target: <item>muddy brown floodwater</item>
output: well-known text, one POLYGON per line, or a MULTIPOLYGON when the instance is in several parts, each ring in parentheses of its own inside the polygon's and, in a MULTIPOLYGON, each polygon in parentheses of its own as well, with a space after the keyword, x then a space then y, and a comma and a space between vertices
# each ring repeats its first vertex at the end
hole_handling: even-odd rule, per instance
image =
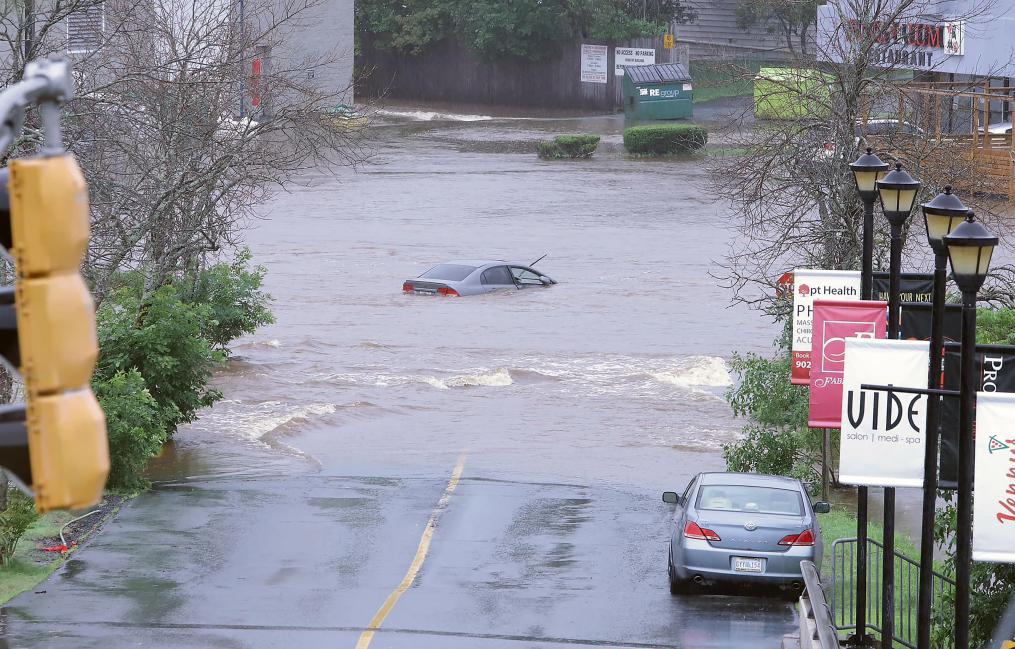
POLYGON ((707 200, 703 157, 658 161, 626 158, 621 151, 622 118, 520 119, 444 114, 409 109, 384 111, 377 119, 377 157, 357 170, 308 176, 304 185, 271 201, 248 235, 255 260, 268 267, 267 290, 275 296, 276 323, 235 344, 235 361, 216 379, 227 398, 209 410, 181 441, 198 434, 230 437, 298 453, 328 470, 354 471, 374 467, 423 469, 447 465, 447 456, 468 448, 472 467, 491 474, 602 482, 647 488, 678 487, 697 470, 722 467, 719 447, 740 429, 721 396, 731 381, 726 361, 733 351, 769 350, 777 329, 760 314, 729 305, 729 294, 712 276, 730 241, 726 209, 707 200), (561 283, 555 287, 459 299, 437 299, 401 294, 401 283, 439 261, 464 257, 531 261, 545 254, 538 267, 561 283), (533 153, 535 140, 566 132, 604 132, 600 151, 589 161, 542 162, 533 153))

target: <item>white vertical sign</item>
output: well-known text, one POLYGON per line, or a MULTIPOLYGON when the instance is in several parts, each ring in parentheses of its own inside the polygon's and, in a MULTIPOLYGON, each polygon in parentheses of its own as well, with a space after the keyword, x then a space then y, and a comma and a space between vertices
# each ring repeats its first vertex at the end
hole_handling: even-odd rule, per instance
POLYGON ((848 338, 845 342, 845 360, 843 376, 842 419, 840 450, 840 481, 846 484, 894 487, 921 487, 923 483, 926 418, 926 395, 859 389, 862 384, 887 385, 902 387, 926 388, 929 364, 929 343, 924 341, 848 338))
POLYGON ((794 269, 794 300, 791 379, 793 384, 808 385, 811 359, 811 335, 813 316, 813 303, 815 299, 860 300, 860 271, 800 269, 794 269))
POLYGON ((607 83, 608 51, 608 46, 581 44, 581 81, 595 83, 607 83))
POLYGON ((972 559, 979 561, 1015 563, 1015 394, 977 392, 976 414, 974 490, 973 533, 972 559))

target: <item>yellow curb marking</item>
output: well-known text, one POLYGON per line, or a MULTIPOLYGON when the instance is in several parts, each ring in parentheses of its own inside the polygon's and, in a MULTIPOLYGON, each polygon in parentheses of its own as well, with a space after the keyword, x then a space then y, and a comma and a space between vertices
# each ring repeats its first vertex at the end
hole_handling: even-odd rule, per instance
POLYGON ((369 626, 360 636, 356 645, 356 649, 367 649, 375 634, 404 592, 411 586, 419 572, 426 558, 434 532, 438 515, 446 507, 451 495, 456 488, 463 472, 466 458, 464 452, 460 457, 448 483, 438 503, 427 522, 414 558, 406 574, 401 582, 385 601, 370 622, 369 626))

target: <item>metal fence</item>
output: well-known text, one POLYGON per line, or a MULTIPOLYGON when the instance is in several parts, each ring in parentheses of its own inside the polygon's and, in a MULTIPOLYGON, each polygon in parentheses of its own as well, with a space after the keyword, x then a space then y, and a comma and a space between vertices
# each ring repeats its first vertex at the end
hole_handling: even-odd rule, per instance
MULTIPOLYGON (((838 631, 856 630, 856 595, 855 583, 857 555, 857 538, 839 539, 833 543, 830 592, 830 601, 833 623, 838 631)), ((917 616, 919 593, 919 563, 897 552, 894 555, 896 580, 895 589, 895 612, 894 639, 896 644, 907 648, 916 649, 917 633, 917 616)), ((880 635, 881 626, 882 567, 884 558, 884 547, 879 541, 868 539, 867 593, 866 630, 880 635)), ((935 601, 956 584, 953 580, 935 571, 933 575, 933 595, 935 601)), ((946 647, 954 646, 950 642, 946 647)))

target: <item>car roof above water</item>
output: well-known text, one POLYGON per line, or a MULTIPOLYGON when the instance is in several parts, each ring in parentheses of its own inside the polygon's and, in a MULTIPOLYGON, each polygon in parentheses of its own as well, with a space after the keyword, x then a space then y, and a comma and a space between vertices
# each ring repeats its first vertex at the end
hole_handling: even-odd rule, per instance
POLYGON ((713 472, 701 474, 701 483, 707 485, 731 485, 736 484, 740 485, 765 486, 796 489, 801 488, 798 480, 784 476, 780 476, 750 473, 713 472))

